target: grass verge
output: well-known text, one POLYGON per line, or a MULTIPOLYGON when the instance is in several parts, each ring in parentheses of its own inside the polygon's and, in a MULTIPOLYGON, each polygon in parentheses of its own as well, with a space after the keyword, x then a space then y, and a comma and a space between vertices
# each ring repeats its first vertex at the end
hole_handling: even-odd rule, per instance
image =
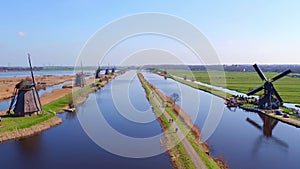
MULTIPOLYGON (((43 106, 43 113, 38 115, 23 117, 10 117, 6 115, 2 116, 2 120, 0 123, 0 133, 4 133, 4 132, 17 130, 31 127, 32 126, 39 124, 52 118, 55 116, 55 112, 57 112, 61 110, 67 105, 72 104, 72 94, 68 94, 54 101, 43 106)), ((90 86, 85 86, 87 87, 77 90, 79 91, 74 92, 75 95, 86 96, 92 91, 90 86)))
POLYGON ((214 90, 208 87, 200 85, 201 84, 196 84, 196 83, 184 80, 170 75, 169 77, 176 81, 180 82, 181 83, 189 86, 193 88, 201 90, 212 94, 225 99, 228 97, 231 97, 232 95, 228 93, 218 90, 214 90))

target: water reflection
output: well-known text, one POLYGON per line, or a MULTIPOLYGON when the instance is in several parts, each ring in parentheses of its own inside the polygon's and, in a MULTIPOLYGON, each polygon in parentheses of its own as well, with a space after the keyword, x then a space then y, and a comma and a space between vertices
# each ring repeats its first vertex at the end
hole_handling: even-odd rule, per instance
POLYGON ((17 151, 21 153, 19 154, 23 154, 23 160, 27 160, 29 162, 34 162, 36 156, 37 158, 41 152, 41 140, 42 142, 41 135, 39 134, 37 135, 32 136, 29 138, 24 138, 17 141, 17 149, 20 149, 17 151))
MULTIPOLYGON (((281 146, 281 147, 288 148, 288 144, 282 140, 273 136, 272 137, 272 132, 275 127, 278 123, 278 120, 271 118, 263 114, 258 114, 258 115, 263 122, 263 126, 260 125, 256 122, 248 117, 246 119, 247 123, 248 122, 256 128, 263 131, 263 136, 264 136, 269 139, 272 139, 273 142, 281 146)), ((263 142, 262 141, 263 137, 261 136, 260 136, 257 142, 257 146, 258 145, 263 142)))
POLYGON ((65 112, 66 114, 66 119, 69 120, 76 118, 76 112, 65 112))
POLYGON ((227 109, 232 112, 236 112, 237 108, 238 107, 228 107, 227 105, 227 109))

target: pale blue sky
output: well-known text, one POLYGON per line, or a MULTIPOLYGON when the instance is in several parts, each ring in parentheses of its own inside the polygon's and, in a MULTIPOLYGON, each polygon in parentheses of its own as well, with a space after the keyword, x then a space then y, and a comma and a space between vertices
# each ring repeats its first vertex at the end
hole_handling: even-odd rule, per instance
POLYGON ((140 0, 122 1, 71 0, 49 1, 34 0, 18 1, 13 0, 9 1, 1 0, 0 4, 0 55, 1 59, 0 66, 9 66, 27 65, 26 54, 30 51, 35 65, 73 65, 81 49, 90 36, 102 27, 112 21, 125 16, 145 12, 160 12, 177 16, 189 22, 198 28, 208 39, 212 44, 216 50, 222 63, 227 64, 245 63, 250 64, 255 62, 259 63, 276 64, 300 64, 300 1, 295 0, 285 1, 279 1, 273 0, 265 1, 257 0, 241 1, 237 0, 219 1, 194 1, 160 0, 144 1, 140 0))

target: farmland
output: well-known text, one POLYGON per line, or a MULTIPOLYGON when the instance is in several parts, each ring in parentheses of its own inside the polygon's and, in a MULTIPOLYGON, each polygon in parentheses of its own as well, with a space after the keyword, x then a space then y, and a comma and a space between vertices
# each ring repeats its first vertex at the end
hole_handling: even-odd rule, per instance
MULTIPOLYGON (((199 71, 177 70, 167 70, 170 74, 182 77, 186 77, 188 79, 199 81, 205 83, 211 84, 211 81, 214 81, 213 85, 223 87, 241 92, 246 93, 255 88, 263 84, 263 83, 256 72, 225 72, 225 78, 226 82, 220 80, 223 72, 217 71, 210 71, 209 74, 205 71, 199 71)), ((285 102, 294 103, 300 104, 300 78, 296 78, 291 76, 287 76, 273 83, 276 89, 285 102)), ((265 72, 266 78, 272 78, 280 73, 274 72, 265 72)))

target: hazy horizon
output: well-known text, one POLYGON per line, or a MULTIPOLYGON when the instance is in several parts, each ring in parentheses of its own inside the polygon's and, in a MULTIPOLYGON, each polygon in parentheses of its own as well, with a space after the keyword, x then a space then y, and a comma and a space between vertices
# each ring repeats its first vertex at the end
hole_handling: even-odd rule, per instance
MULTIPOLYGON (((245 64, 241 64, 237 63, 239 64, 218 64, 214 65, 194 64, 155 64, 137 65, 120 65, 122 66, 114 65, 100 65, 100 67, 133 67, 150 66, 221 66, 219 65, 226 66, 236 66, 234 65, 241 66, 251 66, 255 63, 251 64, 247 63, 245 64)), ((51 68, 55 68, 55 67, 59 68, 63 68, 63 67, 67 68, 71 68, 75 67, 75 65, 44 65, 46 66, 40 65, 33 65, 33 67, 51 68)), ((296 63, 294 64, 259 64, 259 66, 277 66, 275 65, 282 66, 300 66, 300 64, 296 64, 296 63)), ((5 65, 3 66, 0 65, 1 68, 29 68, 29 66, 28 65, 6 66, 5 65)), ((93 68, 96 66, 90 65, 85 65, 82 67, 87 68, 93 68)), ((80 66, 76 66, 76 67, 80 68, 80 66)))

